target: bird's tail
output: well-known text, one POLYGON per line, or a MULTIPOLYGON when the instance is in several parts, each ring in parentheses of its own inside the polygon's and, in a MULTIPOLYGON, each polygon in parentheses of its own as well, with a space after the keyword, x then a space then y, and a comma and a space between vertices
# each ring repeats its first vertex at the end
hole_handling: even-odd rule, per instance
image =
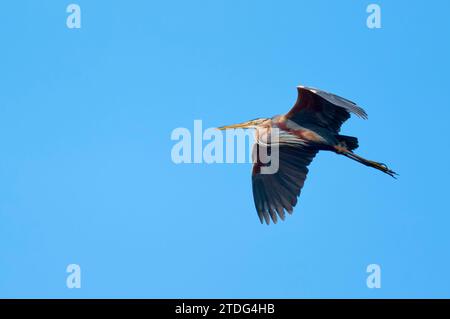
POLYGON ((346 152, 344 152, 343 155, 356 161, 362 163, 362 164, 367 166, 372 167, 383 172, 384 173, 389 175, 395 179, 398 174, 397 173, 388 168, 386 164, 381 163, 369 160, 366 159, 361 157, 350 151, 346 152))
POLYGON ((337 135, 336 137, 340 143, 343 143, 348 150, 351 151, 352 151, 358 148, 359 144, 358 145, 358 140, 356 137, 341 135, 337 135))

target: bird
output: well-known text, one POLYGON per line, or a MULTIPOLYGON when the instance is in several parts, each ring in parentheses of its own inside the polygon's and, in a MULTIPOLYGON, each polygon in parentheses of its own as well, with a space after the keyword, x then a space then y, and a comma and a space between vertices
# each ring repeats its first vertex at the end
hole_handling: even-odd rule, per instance
POLYGON ((259 118, 238 124, 229 125, 218 127, 217 130, 238 129, 255 129, 255 142, 252 148, 253 165, 252 170, 252 189, 255 207, 261 224, 277 223, 278 218, 284 221, 286 214, 292 214, 297 202, 309 171, 308 166, 319 151, 330 151, 346 157, 396 178, 397 173, 392 170, 385 164, 366 159, 354 153, 359 145, 356 137, 339 134, 342 124, 350 118, 351 114, 363 119, 369 119, 366 111, 355 103, 337 95, 319 89, 299 85, 297 89, 297 99, 294 105, 286 114, 276 115, 270 118, 259 118), (263 169, 267 169, 270 164, 261 160, 260 154, 274 154, 275 147, 277 152, 278 168, 274 173, 263 173, 263 169))

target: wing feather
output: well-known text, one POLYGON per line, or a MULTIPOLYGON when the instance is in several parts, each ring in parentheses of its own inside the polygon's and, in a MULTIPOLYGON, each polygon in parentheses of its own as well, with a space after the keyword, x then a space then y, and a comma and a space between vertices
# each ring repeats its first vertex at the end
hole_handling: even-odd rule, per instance
MULTIPOLYGON (((318 150, 306 146, 289 144, 279 146, 279 168, 277 172, 273 174, 261 174, 261 166, 265 166, 260 162, 255 162, 252 177, 252 184, 255 207, 257 211, 261 223, 269 224, 271 219, 276 224, 278 215, 282 221, 285 219, 285 212, 292 214, 293 208, 297 203, 297 197, 299 196, 308 172, 308 167, 318 150)), ((259 152, 262 148, 271 147, 255 144, 253 152, 259 152)))
POLYGON ((298 93, 298 97, 296 103, 286 115, 287 118, 302 126, 318 126, 330 129, 336 133, 338 133, 343 123, 349 118, 351 113, 352 113, 364 119, 367 119, 367 113, 360 107, 353 102, 337 95, 317 89, 301 86, 297 87, 298 93))

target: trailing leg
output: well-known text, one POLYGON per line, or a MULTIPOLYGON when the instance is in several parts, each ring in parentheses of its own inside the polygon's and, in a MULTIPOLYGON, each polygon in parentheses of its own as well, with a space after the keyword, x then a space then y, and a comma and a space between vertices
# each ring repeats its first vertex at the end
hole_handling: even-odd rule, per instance
POLYGON ((345 151, 341 152, 337 152, 347 157, 363 164, 367 166, 372 167, 383 172, 384 173, 396 178, 395 176, 399 174, 396 173, 388 168, 386 164, 381 163, 365 159, 365 158, 361 157, 354 153, 350 151, 345 151))

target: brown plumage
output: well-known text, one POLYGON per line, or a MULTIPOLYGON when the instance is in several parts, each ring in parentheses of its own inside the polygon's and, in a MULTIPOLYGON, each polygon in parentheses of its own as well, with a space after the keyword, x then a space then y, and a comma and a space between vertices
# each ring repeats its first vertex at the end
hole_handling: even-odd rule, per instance
POLYGON ((256 141, 253 147, 253 153, 254 163, 252 173, 252 186, 255 205, 261 223, 270 224, 271 219, 275 224, 279 218, 285 219, 285 211, 291 214, 296 204, 307 175, 309 165, 317 153, 322 150, 334 152, 379 170, 395 178, 396 173, 383 164, 365 159, 352 152, 358 147, 358 138, 338 134, 342 125, 352 114, 367 120, 367 115, 365 111, 354 103, 342 97, 316 89, 299 86, 297 101, 288 113, 270 118, 262 118, 238 124, 221 127, 218 129, 243 128, 254 128, 256 141), (265 174, 262 169, 270 167, 273 163, 262 160, 261 154, 277 154, 278 168, 275 173, 265 174))

